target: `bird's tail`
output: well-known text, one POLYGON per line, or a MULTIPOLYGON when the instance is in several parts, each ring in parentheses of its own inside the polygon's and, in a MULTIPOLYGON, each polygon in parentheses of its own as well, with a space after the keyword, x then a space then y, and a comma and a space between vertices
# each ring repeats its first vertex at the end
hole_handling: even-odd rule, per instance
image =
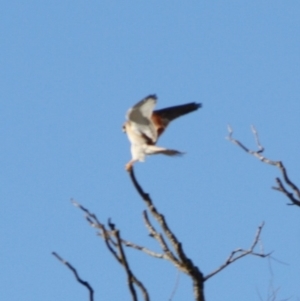
POLYGON ((184 154, 185 153, 176 150, 168 149, 154 145, 147 145, 147 149, 145 150, 147 155, 162 154, 170 156, 180 156, 184 154))

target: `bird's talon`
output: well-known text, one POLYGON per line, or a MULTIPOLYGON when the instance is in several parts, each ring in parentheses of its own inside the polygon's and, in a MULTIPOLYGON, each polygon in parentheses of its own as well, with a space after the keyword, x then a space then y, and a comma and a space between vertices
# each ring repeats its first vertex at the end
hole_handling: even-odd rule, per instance
POLYGON ((125 166, 126 171, 130 172, 132 170, 132 166, 133 168, 131 161, 129 164, 128 162, 125 166))

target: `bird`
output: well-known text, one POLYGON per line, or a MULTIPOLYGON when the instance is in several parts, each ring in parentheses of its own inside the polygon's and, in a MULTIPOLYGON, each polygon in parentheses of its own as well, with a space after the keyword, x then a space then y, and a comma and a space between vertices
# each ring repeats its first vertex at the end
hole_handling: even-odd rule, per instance
POLYGON ((123 125, 123 131, 126 133, 131 144, 131 151, 132 159, 125 165, 125 169, 129 172, 132 168, 134 163, 138 161, 143 162, 145 159, 146 155, 162 154, 170 156, 179 156, 184 154, 183 152, 176 150, 164 148, 156 145, 158 139, 166 129, 170 122, 179 117, 197 110, 202 107, 202 103, 195 103, 195 102, 169 107, 162 109, 153 111, 158 99, 154 93, 144 98, 127 111, 126 117, 127 121, 123 125))

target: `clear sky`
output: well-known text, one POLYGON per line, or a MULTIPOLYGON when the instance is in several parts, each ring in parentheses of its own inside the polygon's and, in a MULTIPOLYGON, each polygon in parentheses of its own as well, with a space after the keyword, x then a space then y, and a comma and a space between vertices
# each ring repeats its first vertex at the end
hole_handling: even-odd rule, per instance
MULTIPOLYGON (((288 201, 283 195, 271 189, 279 172, 273 167, 263 164, 227 141, 227 124, 231 124, 237 137, 250 147, 256 148, 249 126, 254 124, 266 149, 265 155, 274 160, 283 160, 293 180, 300 185, 300 138, 300 1, 294 1, 87 1, 5 1, 1 3, 0 22, 0 83, 0 184, 1 209, 0 214, 0 299, 14 301, 87 300, 87 291, 76 282, 72 274, 50 254, 53 250, 72 263, 96 291, 95 300, 131 300, 126 283, 125 273, 106 249, 103 242, 83 218, 83 214, 69 203, 72 197, 91 210, 104 222, 110 217, 121 230, 123 237, 158 251, 159 247, 148 235, 141 216, 144 206, 123 167, 130 158, 129 143, 121 128, 127 109, 144 97, 155 92, 158 97, 157 109, 193 101, 204 103, 202 109, 173 123, 160 141, 160 145, 185 151, 186 155, 181 158, 154 156, 135 166, 136 176, 145 190, 150 193, 159 210, 163 213, 185 249, 205 275, 223 263, 233 249, 250 247, 258 226, 264 220, 266 224, 261 235, 265 252, 272 252, 277 261, 250 257, 242 259, 206 282, 206 300, 268 300, 271 286, 278 291, 277 299, 300 300, 299 278, 300 274, 299 208, 285 205, 288 201)), ((131 250, 127 253, 133 270, 149 290, 152 300, 168 300, 176 283, 177 270, 170 264, 131 250)), ((174 300, 193 300, 191 281, 181 274, 174 300)))

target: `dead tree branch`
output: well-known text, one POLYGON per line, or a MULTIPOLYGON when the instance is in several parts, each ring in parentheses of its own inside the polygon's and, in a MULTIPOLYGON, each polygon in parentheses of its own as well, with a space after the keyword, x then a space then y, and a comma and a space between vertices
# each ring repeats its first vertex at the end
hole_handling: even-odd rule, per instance
POLYGON ((56 257, 59 261, 68 267, 73 273, 77 281, 88 289, 89 293, 89 300, 92 301, 94 300, 94 293, 93 289, 88 282, 81 279, 78 274, 76 269, 68 262, 66 261, 62 258, 55 252, 52 252, 52 255, 56 257))
POLYGON ((148 217, 147 211, 143 211, 143 215, 145 224, 150 234, 150 236, 157 240, 161 247, 164 253, 164 258, 171 261, 176 267, 180 268, 180 263, 179 261, 169 248, 165 240, 163 235, 157 232, 154 227, 151 223, 148 217))
MULTIPOLYGON (((138 246, 122 239, 120 236, 120 232, 110 220, 108 222, 108 227, 111 229, 107 229, 105 225, 100 222, 95 214, 92 213, 87 209, 72 199, 72 203, 77 207, 84 211, 86 215, 86 219, 93 228, 100 229, 99 236, 103 238, 108 249, 118 262, 119 262, 126 272, 128 285, 133 301, 137 301, 138 299, 137 294, 135 289, 135 285, 139 288, 142 294, 145 301, 150 301, 149 295, 145 287, 142 282, 138 280, 131 270, 123 248, 122 244, 130 246, 145 251, 143 247, 138 246)), ((147 249, 147 253, 153 252, 147 249)))
POLYGON ((166 259, 165 256, 165 254, 158 253, 148 249, 148 248, 141 246, 126 240, 122 239, 121 238, 122 245, 123 243, 126 247, 130 247, 132 248, 143 252, 150 256, 161 259, 166 259))
POLYGON ((264 151, 264 147, 260 143, 256 129, 253 126, 251 127, 258 149, 257 151, 251 150, 249 149, 238 140, 232 137, 233 133, 232 127, 228 126, 229 135, 228 135, 227 139, 234 144, 238 145, 241 148, 246 152, 253 156, 257 158, 261 161, 267 164, 275 166, 279 169, 282 175, 283 179, 277 178, 276 179, 277 186, 271 188, 285 194, 291 202, 287 205, 296 205, 300 207, 300 190, 290 179, 287 173, 287 171, 284 165, 281 161, 277 161, 271 160, 262 155, 264 151), (289 192, 288 188, 291 190, 289 192))
POLYGON ((149 211, 160 226, 162 230, 169 242, 172 246, 176 255, 176 256, 171 252, 163 238, 163 236, 158 233, 151 224, 148 218, 146 211, 144 213, 144 219, 147 227, 152 237, 153 237, 158 241, 162 248, 167 259, 171 261, 179 270, 190 276, 193 282, 193 288, 195 299, 197 301, 204 301, 204 280, 203 275, 199 269, 186 255, 183 249, 182 245, 178 240, 167 224, 164 216, 160 213, 158 211, 154 205, 148 193, 145 193, 137 181, 132 168, 129 172, 129 174, 134 186, 141 197, 144 201, 149 211))
POLYGON ((193 282, 195 300, 205 300, 204 295, 204 282, 224 269, 232 263, 245 256, 250 255, 261 257, 266 257, 271 254, 266 254, 262 251, 258 253, 254 251, 255 248, 260 240, 260 236, 264 223, 259 226, 253 242, 249 249, 239 249, 232 251, 230 255, 224 263, 214 271, 204 277, 197 266, 187 257, 183 249, 182 245, 178 240, 167 224, 164 216, 160 213, 158 211, 148 193, 145 193, 136 179, 133 168, 129 172, 129 174, 134 186, 139 194, 146 204, 148 211, 152 214, 153 218, 157 221, 164 234, 164 236, 158 232, 151 223, 148 217, 147 211, 143 211, 144 221, 146 226, 150 234, 150 236, 157 240, 163 252, 164 256, 163 258, 171 261, 176 268, 181 271, 190 276, 193 282), (174 251, 169 248, 167 243, 164 238, 165 236, 172 247, 174 251))
POLYGON ((224 269, 232 263, 248 255, 252 255, 264 258, 269 256, 271 254, 266 254, 262 251, 259 253, 255 252, 254 250, 260 240, 260 236, 264 223, 262 223, 258 228, 258 229, 253 242, 249 249, 243 249, 239 248, 231 252, 231 253, 224 263, 218 268, 214 271, 205 276, 204 279, 206 280, 210 278, 218 273, 224 269))
POLYGON ((143 211, 144 222, 151 237, 155 239, 161 247, 162 253, 155 252, 145 247, 136 244, 122 238, 119 231, 109 218, 107 225, 105 225, 99 221, 96 215, 78 203, 72 200, 73 205, 77 207, 85 213, 85 218, 91 226, 99 230, 97 234, 102 237, 108 249, 114 257, 121 265, 124 269, 126 273, 128 286, 133 301, 138 301, 136 288, 139 289, 145 301, 150 301, 148 293, 142 282, 137 279, 133 273, 130 267, 124 251, 123 246, 129 247, 143 252, 153 257, 168 260, 180 271, 186 274, 192 279, 194 295, 196 301, 205 301, 204 292, 204 282, 227 267, 228 265, 245 256, 250 254, 256 256, 265 257, 270 255, 263 252, 257 253, 254 250, 260 240, 260 234, 264 224, 259 227, 253 243, 248 250, 242 249, 233 250, 225 263, 211 273, 204 277, 200 270, 186 254, 183 249, 181 242, 177 238, 168 225, 164 216, 158 211, 148 193, 145 193, 140 185, 137 181, 132 167, 129 174, 134 186, 146 205, 147 210, 143 211), (159 225, 161 233, 157 231, 148 216, 148 211, 159 225))
POLYGON ((137 296, 135 291, 134 284, 136 284, 139 288, 143 294, 145 300, 149 301, 151 299, 149 299, 147 291, 142 283, 135 277, 130 268, 122 246, 122 243, 120 238, 120 234, 119 230, 114 230, 114 234, 117 240, 117 244, 119 252, 119 256, 117 259, 123 266, 126 272, 127 276, 128 285, 130 289, 130 291, 134 301, 137 300, 137 296))

